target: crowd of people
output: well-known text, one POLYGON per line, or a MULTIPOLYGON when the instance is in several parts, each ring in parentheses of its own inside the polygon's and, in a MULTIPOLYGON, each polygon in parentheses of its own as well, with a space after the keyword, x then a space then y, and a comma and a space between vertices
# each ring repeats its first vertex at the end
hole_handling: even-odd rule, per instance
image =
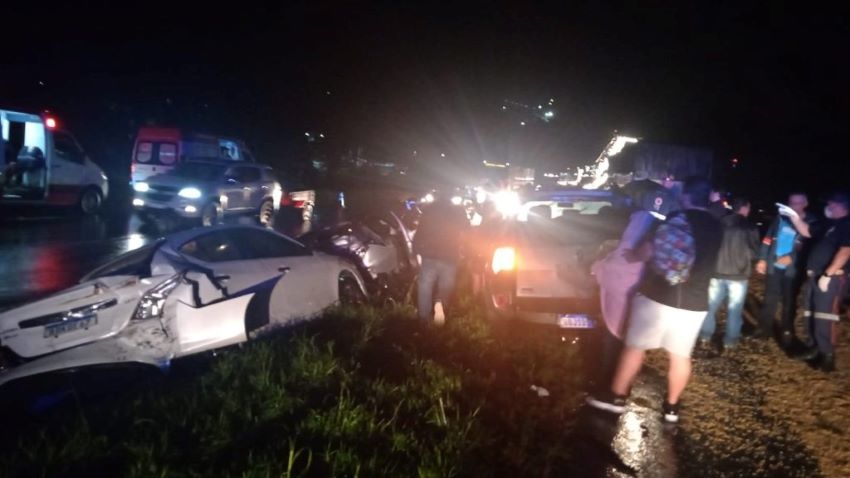
MULTIPOLYGON (((847 289, 850 254, 850 195, 842 192, 829 196, 823 218, 809 211, 807 194, 793 191, 785 204, 777 204, 777 215, 760 242, 758 229, 750 222, 751 201, 739 196, 727 202, 705 179, 693 178, 684 182, 678 201, 673 201, 668 190, 634 197, 634 211, 616 248, 594 264, 591 271, 600 285, 601 310, 604 321, 601 366, 604 385, 586 400, 593 407, 622 414, 632 385, 642 366, 647 350, 665 349, 669 362, 667 395, 662 407, 665 421, 678 422, 681 397, 691 376, 693 349, 705 352, 716 349, 714 343, 720 309, 726 308, 725 325, 719 347, 721 353, 739 346, 744 328, 744 308, 753 271, 765 281, 764 299, 751 335, 752 340, 775 339, 789 354, 825 372, 835 371, 835 350, 841 302, 847 289), (804 333, 796 334, 797 299, 802 296, 804 333), (781 320, 774 317, 781 307, 781 320)), ((470 234, 469 224, 462 210, 441 197, 422 214, 414 242, 414 252, 421 258, 417 302, 420 319, 426 322, 443 322, 454 289, 464 238, 470 234)), ((486 245, 487 228, 482 228, 482 236, 478 242, 486 245)))
POLYGON ((707 180, 694 178, 685 182, 681 196, 681 209, 651 223, 646 210, 634 213, 618 248, 593 266, 600 288, 608 344, 617 343, 619 347, 605 346, 602 363, 614 364, 603 371, 603 387, 587 398, 589 406, 619 414, 624 412, 631 386, 641 368, 646 350, 663 348, 669 357, 668 386, 662 409, 666 421, 678 422, 681 396, 690 378, 694 348, 712 350, 719 310, 726 304, 726 320, 720 351, 737 348, 742 336, 744 306, 753 270, 765 280, 765 296, 752 339, 776 339, 789 354, 825 372, 835 371, 835 350, 841 303, 847 288, 850 253, 850 195, 842 192, 829 196, 822 220, 807 210, 809 198, 802 192, 790 193, 787 204, 777 204, 778 214, 759 245, 758 230, 748 219, 752 203, 742 196, 727 203, 715 194, 707 180), (798 315, 797 299, 802 293, 804 334, 797 338, 794 325, 798 315), (782 315, 778 324, 774 318, 780 306, 782 315))

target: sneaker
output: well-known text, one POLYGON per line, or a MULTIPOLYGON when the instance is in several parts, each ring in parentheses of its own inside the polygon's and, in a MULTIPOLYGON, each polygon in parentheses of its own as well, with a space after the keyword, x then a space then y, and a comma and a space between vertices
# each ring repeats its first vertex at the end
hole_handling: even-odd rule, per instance
POLYGON ((626 404, 626 396, 614 394, 613 392, 608 391, 586 397, 586 403, 592 407, 602 410, 617 414, 621 414, 625 412, 626 404))
POLYGON ((434 321, 435 325, 440 326, 444 325, 446 318, 442 302, 437 301, 434 307, 434 321))
POLYGON ((677 423, 679 419, 679 403, 673 404, 668 403, 665 399, 662 409, 664 420, 669 423, 677 423))

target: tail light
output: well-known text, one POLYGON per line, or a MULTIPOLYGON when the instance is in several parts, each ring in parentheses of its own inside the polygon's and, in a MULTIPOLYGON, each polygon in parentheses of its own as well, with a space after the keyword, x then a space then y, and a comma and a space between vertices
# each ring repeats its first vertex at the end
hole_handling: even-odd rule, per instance
POLYGON ((500 247, 495 250, 493 256, 491 263, 492 270, 496 274, 502 271, 512 271, 515 269, 516 261, 515 249, 512 247, 500 247))

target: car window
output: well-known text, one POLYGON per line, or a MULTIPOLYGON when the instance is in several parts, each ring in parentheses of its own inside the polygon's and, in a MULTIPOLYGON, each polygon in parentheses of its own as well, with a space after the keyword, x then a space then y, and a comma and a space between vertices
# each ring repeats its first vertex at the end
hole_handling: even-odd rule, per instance
POLYGON ((249 167, 238 168, 242 171, 240 171, 241 182, 246 183, 256 182, 260 180, 260 172, 257 168, 249 167))
POLYGON ((242 256, 246 259, 260 259, 278 257, 286 257, 311 255, 310 249, 295 242, 270 232, 252 229, 238 229, 236 230, 228 231, 228 235, 234 243, 238 244, 241 249, 242 256))
POLYGON ((142 163, 147 163, 152 159, 153 145, 151 142, 142 142, 138 144, 136 155, 136 161, 142 163))
POLYGON ((85 154, 73 138, 66 133, 59 131, 55 131, 53 135, 54 151, 59 158, 80 164, 84 163, 85 154))
POLYGON ((200 236, 184 244, 179 248, 179 252, 190 257, 206 262, 214 263, 241 260, 246 259, 232 236, 225 231, 219 231, 200 236))
POLYGON ((82 278, 80 282, 84 282, 102 277, 124 275, 134 275, 140 278, 150 277, 151 273, 151 262, 153 255, 159 248, 163 240, 158 241, 123 254, 99 267, 82 278))

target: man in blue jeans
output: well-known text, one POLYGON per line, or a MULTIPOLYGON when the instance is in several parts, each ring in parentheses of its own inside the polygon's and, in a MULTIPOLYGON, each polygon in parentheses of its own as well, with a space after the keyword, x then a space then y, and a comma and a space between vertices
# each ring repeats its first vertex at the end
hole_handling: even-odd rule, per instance
POLYGON ((460 259, 462 238, 470 224, 462 208, 451 203, 450 199, 443 194, 439 194, 434 203, 423 208, 423 212, 414 239, 413 247, 414 253, 422 257, 418 282, 418 295, 417 302, 419 318, 429 323, 434 320, 441 321, 445 319, 444 307, 448 304, 454 291, 458 263, 460 259))
POLYGON ((725 348, 735 347, 740 339, 742 322, 742 312, 747 293, 748 282, 752 269, 752 263, 755 256, 759 241, 757 229, 747 219, 751 208, 749 200, 742 198, 735 198, 732 203, 732 213, 722 218, 723 230, 723 238, 717 260, 715 273, 709 284, 709 299, 708 310, 700 332, 700 344, 706 347, 714 334, 716 326, 716 314, 728 298, 726 328, 723 344, 725 348))

